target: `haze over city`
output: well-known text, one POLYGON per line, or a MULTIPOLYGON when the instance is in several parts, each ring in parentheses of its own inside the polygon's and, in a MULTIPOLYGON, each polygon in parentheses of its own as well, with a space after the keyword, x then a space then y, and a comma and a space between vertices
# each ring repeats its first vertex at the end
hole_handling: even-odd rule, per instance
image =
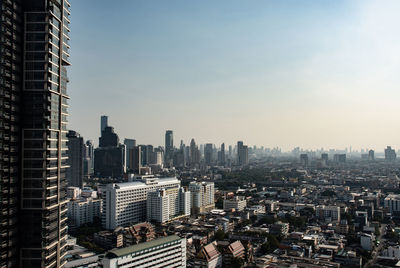
POLYGON ((400 112, 397 104, 400 37, 397 33, 400 19, 397 15, 400 5, 397 1, 338 1, 327 2, 311 1, 204 1, 200 2, 174 1, 118 1, 118 5, 97 1, 72 1, 72 37, 71 60, 75 66, 70 73, 71 116, 69 126, 97 142, 99 118, 101 114, 109 114, 111 123, 122 137, 133 137, 143 143, 162 144, 164 129, 173 129, 177 140, 183 139, 187 144, 192 136, 201 143, 209 142, 234 144, 238 140, 244 140, 248 143, 272 147, 279 146, 286 150, 298 146, 306 148, 374 148, 380 151, 388 144, 399 148, 398 133, 400 129, 396 114, 400 112))

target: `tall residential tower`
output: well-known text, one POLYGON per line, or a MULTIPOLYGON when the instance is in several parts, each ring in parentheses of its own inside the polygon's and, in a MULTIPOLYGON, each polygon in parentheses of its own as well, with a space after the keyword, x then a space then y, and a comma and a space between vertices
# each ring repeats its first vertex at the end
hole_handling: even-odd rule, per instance
POLYGON ((2 215, 0 219, 0 267, 63 267, 65 263, 67 228, 66 171, 67 165, 67 115, 68 99, 66 87, 68 81, 66 69, 69 64, 69 2, 65 0, 1 0, 0 5, 1 20, 0 43, 0 85, 0 208, 2 215))

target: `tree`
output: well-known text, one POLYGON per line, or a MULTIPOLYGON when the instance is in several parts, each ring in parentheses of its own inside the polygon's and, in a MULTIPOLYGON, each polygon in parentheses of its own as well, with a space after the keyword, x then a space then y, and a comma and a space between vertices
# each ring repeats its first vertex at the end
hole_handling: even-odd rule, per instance
POLYGON ((219 229, 218 229, 215 234, 215 239, 218 241, 224 240, 225 236, 225 234, 223 230, 219 229))
POLYGON ((279 246, 279 242, 277 238, 273 235, 269 234, 267 236, 267 242, 263 243, 260 248, 261 255, 262 254, 272 253, 275 249, 277 249, 279 246))
POLYGON ((239 268, 243 267, 244 263, 244 260, 242 258, 238 258, 236 257, 232 259, 231 266, 233 268, 239 268))

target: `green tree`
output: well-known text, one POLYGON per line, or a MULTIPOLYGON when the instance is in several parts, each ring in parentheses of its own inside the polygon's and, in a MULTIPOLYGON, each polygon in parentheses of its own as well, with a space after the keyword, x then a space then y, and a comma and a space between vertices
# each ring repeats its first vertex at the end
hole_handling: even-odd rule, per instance
POLYGON ((231 266, 233 268, 239 268, 243 267, 244 263, 244 260, 241 258, 236 258, 236 257, 232 259, 231 266))
POLYGON ((218 241, 224 240, 225 236, 225 234, 223 230, 219 229, 218 229, 215 234, 215 239, 218 241))

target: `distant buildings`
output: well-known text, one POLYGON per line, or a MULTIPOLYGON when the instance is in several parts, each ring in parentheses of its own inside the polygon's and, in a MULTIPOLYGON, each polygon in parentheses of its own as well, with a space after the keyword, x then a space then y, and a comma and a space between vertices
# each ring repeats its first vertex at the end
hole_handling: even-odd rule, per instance
POLYGON ((68 186, 74 186, 82 188, 83 187, 84 167, 84 162, 86 150, 84 140, 80 135, 80 134, 74 131, 70 130, 67 135, 68 141, 68 163, 69 167, 66 174, 67 178, 68 186))
POLYGON ((309 159, 307 154, 300 154, 300 161, 302 166, 307 167, 309 164, 309 159))
POLYGON ((163 237, 147 242, 119 249, 114 249, 108 252, 102 262, 104 268, 131 267, 144 267, 142 268, 151 267, 186 267, 186 238, 181 238, 175 235, 170 235, 172 236, 163 237))
POLYGON ((346 154, 334 154, 334 158, 333 159, 335 163, 345 163, 346 161, 346 154))
POLYGON ((136 140, 134 139, 124 139, 124 144, 126 148, 126 161, 127 169, 130 170, 134 168, 131 165, 132 162, 131 157, 131 150, 133 150, 136 146, 136 140))
POLYGON ((114 132, 114 128, 110 126, 106 126, 102 132, 102 135, 99 139, 99 147, 95 149, 94 154, 95 157, 94 162, 94 171, 96 176, 103 177, 113 177, 115 178, 122 177, 126 170, 126 164, 125 145, 120 144, 118 135, 114 132))
POLYGON ((211 166, 213 163, 213 144, 209 143, 205 145, 204 152, 204 157, 206 165, 211 166))
POLYGON ((395 150, 390 147, 392 146, 386 146, 388 147, 384 150, 385 156, 385 160, 390 161, 395 161, 396 159, 396 154, 395 150))
POLYGON ((243 145, 243 143, 242 141, 238 141, 237 143, 237 147, 238 165, 243 166, 248 164, 249 163, 249 159, 248 157, 249 153, 248 150, 248 146, 243 145))
POLYGON ((214 196, 215 192, 214 187, 214 183, 212 182, 191 182, 189 185, 189 190, 191 194, 191 213, 193 214, 197 214, 206 212, 210 211, 215 208, 214 196))
POLYGON ((374 150, 369 150, 368 155, 368 159, 370 160, 374 160, 375 159, 374 150))
POLYGON ((171 130, 167 130, 165 134, 165 165, 169 167, 172 166, 174 150, 173 143, 173 131, 171 130))
POLYGON ((102 133, 108 125, 108 116, 103 115, 102 117, 101 115, 100 126, 100 135, 101 137, 102 133))
POLYGON ((200 162, 200 160, 201 156, 200 151, 197 145, 196 144, 194 139, 192 139, 190 145, 190 150, 189 148, 190 154, 190 167, 192 168, 196 168, 199 166, 200 162))

